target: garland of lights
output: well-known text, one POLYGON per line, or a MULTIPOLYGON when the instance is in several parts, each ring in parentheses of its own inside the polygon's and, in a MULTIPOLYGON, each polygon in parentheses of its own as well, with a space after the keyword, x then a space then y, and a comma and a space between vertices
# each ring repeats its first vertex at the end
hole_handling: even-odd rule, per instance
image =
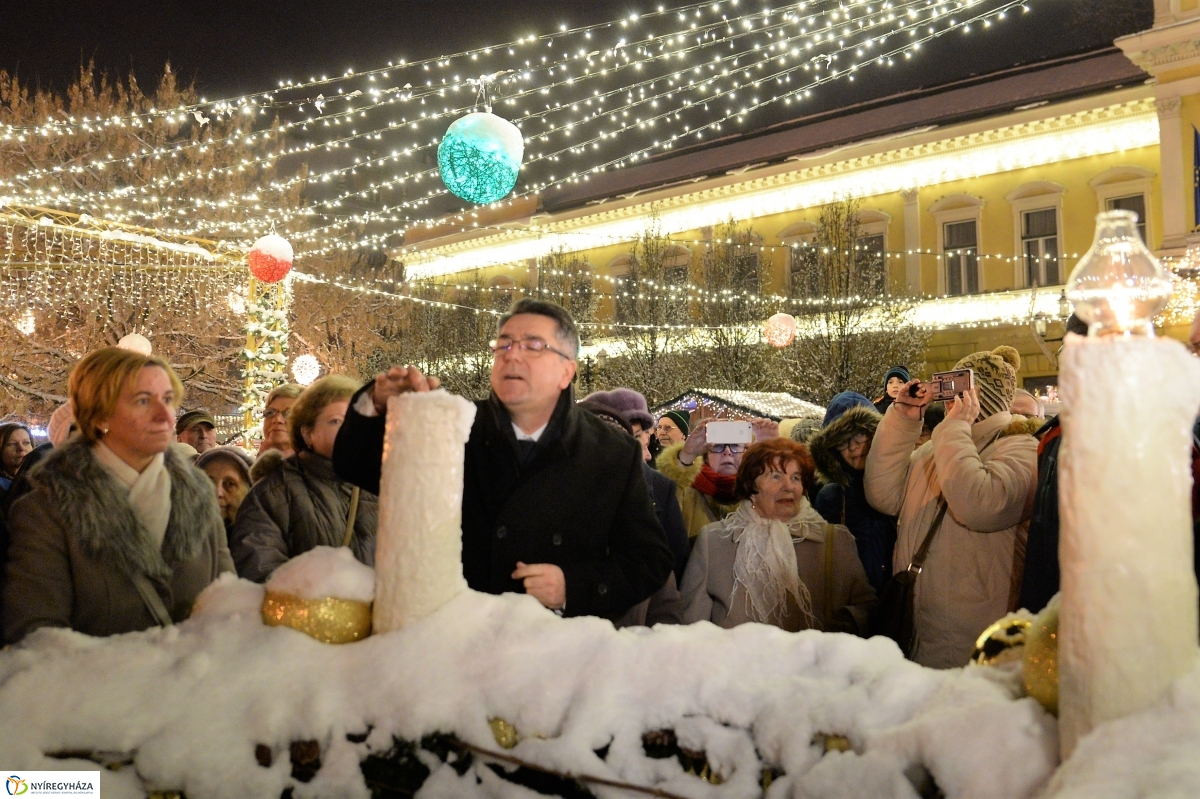
MULTIPOLYGON (((720 55, 709 65, 717 73, 702 80, 688 79, 687 90, 713 92, 704 102, 710 103, 720 99, 735 99, 738 89, 753 89, 765 80, 790 81, 792 67, 759 79, 750 70, 765 68, 765 64, 773 59, 793 60, 814 72, 822 72, 820 78, 802 88, 792 89, 768 98, 755 98, 750 105, 728 109, 716 118, 696 127, 683 126, 649 147, 613 158, 582 171, 576 170, 566 176, 525 187, 522 195, 561 183, 580 180, 587 175, 636 161, 655 148, 668 149, 683 136, 697 135, 726 121, 742 118, 755 108, 781 100, 787 101, 811 91, 811 86, 842 76, 852 79, 859 66, 867 63, 890 64, 901 50, 909 55, 929 36, 938 35, 957 28, 965 29, 976 19, 990 25, 989 18, 1002 19, 1005 10, 1015 7, 1016 3, 1005 3, 999 8, 977 14, 965 21, 950 16, 951 11, 965 8, 968 4, 947 0, 925 0, 889 7, 886 14, 868 9, 868 13, 860 16, 854 29, 854 3, 850 8, 829 6, 805 15, 795 12, 774 13, 779 23, 769 23, 772 11, 740 15, 698 25, 694 22, 683 25, 691 14, 709 13, 706 5, 696 4, 678 11, 680 25, 661 36, 650 35, 645 42, 626 42, 622 40, 607 49, 597 50, 588 40, 599 31, 626 25, 625 20, 516 42, 516 46, 546 43, 552 45, 557 34, 588 44, 576 53, 563 52, 563 58, 535 60, 506 79, 515 85, 524 82, 531 84, 506 101, 515 104, 528 97, 540 97, 561 86, 573 87, 572 91, 589 81, 602 79, 626 70, 641 70, 659 60, 669 64, 672 58, 684 58, 692 48, 718 49, 727 42, 733 48, 735 38, 749 36, 749 31, 767 31, 763 41, 746 42, 743 49, 720 55), (834 66, 839 56, 849 52, 864 52, 892 36, 907 34, 912 41, 907 47, 876 55, 841 69, 834 66), (896 23, 895 27, 875 38, 855 39, 846 37, 881 25, 880 19, 896 23), (917 37, 916 25, 948 20, 945 28, 935 29, 930 23, 928 36, 917 37), (780 32, 779 41, 774 41, 774 34, 785 25, 799 26, 799 35, 787 36, 780 32), (556 69, 565 75, 548 85, 537 85, 536 78, 552 76, 556 69), (577 74, 569 74, 571 63, 593 64, 577 74), (693 45, 688 44, 688 36, 694 36, 701 43, 693 45), (723 25, 726 31, 718 36, 712 30, 723 25), (740 25, 747 33, 736 33, 735 28, 740 25), (895 8, 907 9, 908 13, 896 13, 895 8), (738 63, 739 58, 751 59, 746 63, 738 63), (826 21, 825 28, 819 27, 822 20, 826 21), (731 62, 734 66, 720 66, 731 62)), ((594 96, 627 93, 627 103, 621 107, 601 110, 602 101, 592 105, 592 98, 573 96, 563 101, 547 102, 545 111, 528 112, 523 119, 527 122, 544 118, 549 129, 527 134, 527 141, 544 140, 551 134, 574 135, 583 124, 600 120, 612 120, 629 114, 629 120, 582 141, 576 140, 567 147, 533 155, 528 161, 556 160, 568 154, 579 155, 602 142, 608 142, 624 132, 640 129, 680 116, 680 112, 696 108, 699 102, 681 97, 685 89, 682 79, 689 70, 701 70, 702 65, 679 65, 675 72, 626 85, 606 93, 595 92, 594 96), (565 116, 566 109, 579 109, 580 117, 555 123, 550 122, 555 112, 565 116), (644 92, 645 85, 653 88, 655 81, 662 81, 667 88, 664 92, 644 92), (657 114, 639 116, 630 110, 642 107, 659 110, 657 114), (681 78, 673 88, 670 84, 677 78, 681 78)), ((271 93, 236 101, 204 105, 202 112, 228 115, 243 114, 251 118, 265 114, 268 108, 303 107, 304 102, 312 103, 318 112, 317 116, 302 120, 289 120, 284 126, 302 126, 319 122, 324 126, 338 127, 341 123, 349 124, 356 115, 361 118, 370 110, 399 102, 423 102, 431 97, 464 90, 468 87, 467 79, 442 80, 441 87, 430 78, 424 88, 413 89, 411 82, 400 87, 379 88, 375 86, 340 94, 329 99, 280 100, 271 93), (324 104, 336 100, 346 103, 346 108, 324 114, 324 104), (371 98, 367 105, 351 108, 352 101, 360 97, 371 98)), ((385 239, 421 222, 395 213, 399 208, 418 209, 440 193, 435 188, 425 195, 397 206, 383 206, 383 211, 344 215, 328 226, 289 232, 289 237, 306 244, 311 255, 382 243, 385 239), (379 222, 402 225, 384 233, 360 238, 354 245, 336 239, 347 226, 379 222)), ((354 130, 333 142, 305 144, 306 149, 350 143, 347 139, 364 136, 378 138, 384 133, 409 132, 415 137, 423 124, 456 114, 463 106, 453 109, 447 106, 440 111, 422 112, 421 117, 388 120, 385 127, 369 127, 365 133, 354 130)), ((233 233, 260 232, 270 220, 254 218, 254 213, 264 206, 259 202, 242 197, 203 201, 209 204, 240 208, 238 202, 253 203, 242 208, 248 217, 243 221, 226 223, 226 230, 233 233)), ((294 221, 329 216, 349 194, 344 193, 337 198, 288 212, 270 214, 271 219, 294 221), (317 205, 325 207, 325 212, 317 212, 317 205)), ((418 62, 424 73, 434 66, 442 70, 465 66, 468 62, 499 48, 487 48, 433 61, 418 62)), ((361 196, 378 195, 379 190, 410 180, 419 183, 423 174, 405 173, 390 181, 373 181, 365 188, 354 192, 361 196)), ((331 176, 387 163, 388 155, 373 163, 361 163, 306 178, 314 183, 328 180, 331 176)), ((391 160, 398 163, 402 153, 409 156, 416 149, 437 145, 435 136, 432 140, 414 138, 404 147, 392 151, 391 160)), ((347 73, 346 80, 365 77, 367 84, 375 83, 377 77, 387 77, 390 70, 405 74, 401 66, 359 74, 347 73)), ((177 215, 194 219, 197 201, 165 204, 177 215), (194 210, 186 215, 185 208, 194 210)), ((49 201, 78 203, 86 201, 83 196, 60 192, 49 197, 38 195, 49 201)), ((731 0, 712 4, 712 15, 737 5, 731 0)), ((144 157, 169 157, 175 153, 167 148, 160 148, 144 157)), ((206 222, 190 228, 180 228, 178 232, 196 232, 214 227, 206 222)), ((106 216, 119 219, 124 212, 118 207, 105 207, 106 216)), ((70 130, 69 123, 56 123, 40 132, 70 130)), ((666 19, 677 11, 664 11, 656 15, 643 15, 643 19, 666 19)), ((12 129, 6 135, 34 135, 34 131, 12 129)), ((274 152, 259 161, 272 164, 279 154, 274 152)), ((184 115, 195 109, 173 109, 167 114, 184 115)), ((111 124, 85 121, 80 129, 111 124)), ((273 190, 284 188, 285 181, 266 188, 273 190)), ((297 89, 302 84, 287 84, 280 89, 297 89)), ((145 218, 144 210, 129 212, 145 218)), ((173 198, 153 197, 155 203, 173 198)), ((162 187, 154 186, 149 189, 156 192, 162 187)), ((267 140, 266 134, 262 132, 260 140, 267 140)), ((627 21, 631 25, 638 20, 634 18, 627 21)), ((418 66, 406 65, 410 71, 418 66)), ((245 144, 244 136, 238 143, 245 144)))

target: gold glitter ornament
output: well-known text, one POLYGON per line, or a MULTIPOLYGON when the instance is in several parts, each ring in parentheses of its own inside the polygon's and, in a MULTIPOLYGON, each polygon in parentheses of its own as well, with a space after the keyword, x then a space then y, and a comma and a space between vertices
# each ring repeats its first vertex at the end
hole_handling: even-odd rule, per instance
POLYGON ((977 639, 971 662, 980 665, 992 666, 1021 661, 1026 640, 1026 634, 1032 623, 1027 619, 1010 614, 986 628, 977 639))
POLYGON ((1057 594, 1036 618, 1027 634, 1022 673, 1026 693, 1037 700, 1048 712, 1057 715, 1059 680, 1057 666, 1058 644, 1057 638, 1059 614, 1059 599, 1057 594))
POLYGON ((288 626, 322 642, 336 644, 349 643, 364 639, 371 633, 372 619, 372 603, 330 597, 312 600, 306 600, 286 594, 267 591, 262 605, 262 619, 267 626, 288 626))
POLYGON ((501 718, 493 718, 488 721, 496 743, 504 749, 510 749, 516 746, 519 739, 515 726, 501 718))

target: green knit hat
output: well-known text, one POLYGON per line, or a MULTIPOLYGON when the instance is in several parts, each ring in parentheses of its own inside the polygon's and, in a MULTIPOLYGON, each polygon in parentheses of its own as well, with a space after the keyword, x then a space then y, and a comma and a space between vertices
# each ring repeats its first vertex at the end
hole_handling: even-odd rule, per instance
POLYGON ((665 417, 671 419, 681 431, 685 437, 689 435, 690 431, 690 416, 683 412, 676 410, 671 410, 662 414, 660 418, 665 417))

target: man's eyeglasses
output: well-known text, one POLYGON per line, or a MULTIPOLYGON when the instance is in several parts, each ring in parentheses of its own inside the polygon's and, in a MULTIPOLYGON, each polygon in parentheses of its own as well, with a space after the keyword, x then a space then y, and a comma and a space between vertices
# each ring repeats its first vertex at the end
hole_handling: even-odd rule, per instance
POLYGON ((720 454, 727 452, 731 454, 742 454, 745 450, 747 445, 741 444, 710 444, 708 448, 710 452, 720 454))
POLYGON ((567 360, 574 360, 571 356, 547 343, 539 338, 530 338, 517 340, 507 337, 502 337, 489 342, 488 349, 497 357, 510 352, 515 347, 533 356, 539 356, 547 351, 557 354, 567 360))
POLYGON ((264 412, 264 420, 267 421, 273 420, 277 418, 281 418, 286 421, 290 416, 290 409, 280 411, 276 409, 269 409, 264 412))

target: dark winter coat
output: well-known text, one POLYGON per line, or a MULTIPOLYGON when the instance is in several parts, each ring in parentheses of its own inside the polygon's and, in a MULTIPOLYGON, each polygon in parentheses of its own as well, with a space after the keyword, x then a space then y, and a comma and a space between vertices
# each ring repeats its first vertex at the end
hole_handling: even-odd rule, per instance
POLYGON ((681 510, 676 495, 676 486, 672 480, 652 468, 649 463, 643 462, 642 467, 648 490, 658 519, 665 532, 674 560, 674 572, 676 585, 681 582, 691 547, 681 510))
POLYGON ((1041 427, 1035 435, 1039 439, 1038 456, 1038 477, 1026 548, 1026 555, 1019 606, 1035 613, 1041 611, 1059 590, 1060 577, 1058 547, 1059 541, 1059 519, 1057 482, 1058 454, 1062 439, 1059 417, 1055 416, 1041 427))
POLYGON ((207 475, 168 449, 163 462, 171 478, 171 511, 163 542, 160 549, 136 517, 125 490, 96 459, 90 444, 77 438, 52 452, 30 475, 32 490, 14 503, 9 516, 10 540, 4 590, 4 632, 6 641, 15 642, 39 627, 67 627, 90 635, 103 636, 147 629, 157 624, 130 575, 146 575, 175 622, 187 618, 196 596, 222 572, 233 571, 214 488, 207 475))
POLYGON ((846 525, 854 537, 858 553, 871 586, 879 595, 892 573, 892 557, 897 535, 896 519, 876 510, 867 503, 864 487, 864 471, 851 468, 837 450, 860 433, 872 439, 882 416, 868 408, 860 406, 852 408, 810 437, 808 447, 817 467, 817 475, 824 484, 816 496, 813 506, 829 523, 846 525))
MULTIPOLYGON (((302 452, 280 460, 278 466, 253 485, 240 507, 230 534, 230 549, 240 577, 263 583, 276 568, 292 558, 319 546, 340 547, 344 541, 353 486, 336 476, 331 460, 311 452, 302 452)), ((379 503, 375 494, 361 491, 350 548, 359 561, 373 567, 379 503)))
MULTIPOLYGON (((511 578, 517 562, 558 564, 566 579, 566 615, 617 617, 661 588, 671 572, 674 560, 649 498, 641 465, 641 446, 635 439, 575 406, 572 389, 563 391, 550 422, 523 466, 509 413, 495 397, 480 402, 466 448, 462 518, 464 574, 470 588, 489 593, 524 592, 523 583, 511 578)), ((337 439, 333 461, 339 475, 369 491, 378 491, 386 417, 366 417, 353 410, 359 396, 373 388, 370 383, 355 397, 337 439)))

